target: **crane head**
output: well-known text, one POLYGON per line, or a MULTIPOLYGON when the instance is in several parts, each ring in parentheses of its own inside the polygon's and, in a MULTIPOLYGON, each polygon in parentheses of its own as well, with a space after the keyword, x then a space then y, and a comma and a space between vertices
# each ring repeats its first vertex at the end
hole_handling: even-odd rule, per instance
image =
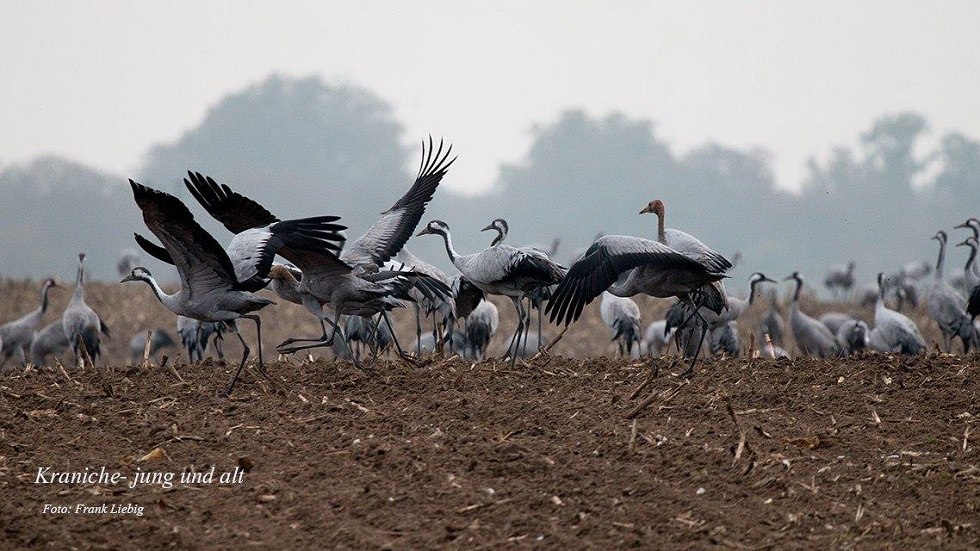
POLYGON ((418 236, 433 234, 446 235, 449 230, 449 226, 443 220, 434 219, 428 223, 428 225, 415 235, 418 236))
POLYGON ((130 281, 144 281, 149 282, 152 278, 151 272, 144 267, 139 266, 134 268, 130 274, 126 278, 122 279, 120 283, 124 283, 130 281))
POLYGON ((664 204, 660 199, 656 199, 649 202, 647 206, 642 209, 639 214, 654 213, 662 217, 665 209, 664 204))

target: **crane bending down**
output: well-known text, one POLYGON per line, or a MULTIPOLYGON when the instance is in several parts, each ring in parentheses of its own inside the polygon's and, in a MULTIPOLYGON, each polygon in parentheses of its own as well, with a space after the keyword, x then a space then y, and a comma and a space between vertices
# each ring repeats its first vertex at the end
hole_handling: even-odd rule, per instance
MULTIPOLYGON (((663 242, 668 240, 663 229, 662 202, 653 200, 641 213, 657 212, 661 220, 658 230, 660 241, 620 235, 601 236, 589 247, 584 256, 573 265, 555 291, 545 311, 553 322, 568 324, 578 319, 585 306, 606 290, 616 296, 627 297, 642 293, 659 298, 677 297, 691 305, 695 316, 702 305, 719 314, 727 303, 725 295, 715 283, 728 276, 723 273, 731 263, 688 234, 672 229, 669 234, 680 249, 676 250, 663 242)), ((692 375, 696 356, 684 376, 692 375)))
POLYGON ((528 315, 523 307, 522 300, 531 290, 544 285, 551 285, 560 282, 565 272, 564 268, 551 260, 542 252, 532 249, 519 249, 503 244, 494 245, 474 254, 462 255, 456 252, 452 243, 449 226, 442 220, 433 220, 416 235, 440 235, 444 240, 447 253, 451 261, 467 280, 484 292, 509 297, 514 305, 517 315, 517 327, 507 349, 513 366, 516 362, 517 343, 527 328, 528 315))
MULTIPOLYGON (((147 187, 130 180, 136 203, 141 209, 146 226, 161 242, 166 255, 176 267, 181 283, 180 289, 174 294, 165 293, 146 268, 136 267, 123 281, 143 281, 149 285, 160 302, 174 313, 201 321, 220 322, 248 318, 256 324, 260 371, 264 371, 261 341, 261 320, 255 312, 275 302, 243 289, 251 286, 252 277, 241 282, 229 254, 194 219, 193 215, 181 201, 172 195, 147 187)), ((251 251, 251 255, 262 258, 275 256, 277 243, 267 239, 251 251)), ((230 395, 251 351, 239 332, 238 336, 243 346, 242 360, 225 392, 230 395)), ((336 231, 323 237, 338 242, 343 236, 336 231)))

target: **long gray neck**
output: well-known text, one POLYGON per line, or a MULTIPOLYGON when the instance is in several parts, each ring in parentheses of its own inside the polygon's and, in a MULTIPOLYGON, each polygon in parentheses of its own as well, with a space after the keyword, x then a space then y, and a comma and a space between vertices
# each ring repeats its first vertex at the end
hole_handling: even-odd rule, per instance
POLYGON ((944 275, 945 247, 945 243, 942 239, 938 239, 939 243, 939 251, 935 273, 934 275, 936 279, 942 279, 944 275))
POLYGON ((72 298, 72 302, 75 302, 84 300, 85 293, 84 292, 84 270, 83 265, 80 261, 77 272, 76 282, 76 286, 74 290, 72 298))
POLYGON ((40 310, 42 314, 45 313, 49 305, 49 300, 48 295, 49 291, 52 286, 47 282, 43 287, 41 293, 41 306, 40 310))
POLYGON ((794 294, 793 301, 794 303, 798 302, 801 290, 803 283, 802 279, 798 278, 794 278, 796 282, 797 285, 794 294))
POLYGON ((977 254, 977 248, 971 244, 968 244, 970 251, 969 256, 964 269, 968 271, 972 270, 974 261, 975 261, 977 254))

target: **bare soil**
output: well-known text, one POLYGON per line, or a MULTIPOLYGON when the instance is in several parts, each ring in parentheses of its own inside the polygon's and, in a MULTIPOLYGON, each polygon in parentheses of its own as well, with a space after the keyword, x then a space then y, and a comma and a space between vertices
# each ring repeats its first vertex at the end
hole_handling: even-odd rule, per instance
MULTIPOLYGON (((679 379, 670 357, 637 360, 573 358, 586 352, 611 354, 613 347, 592 306, 550 355, 513 368, 499 361, 431 360, 422 367, 385 359, 366 371, 318 355, 314 360, 276 360, 267 353, 284 335, 316 332, 301 310, 281 305, 264 316, 269 380, 250 367, 231 398, 222 394, 233 366, 210 360, 191 366, 171 358, 166 366, 127 367, 124 346, 130 334, 154 324, 172 328, 172 318, 147 298, 148 290, 95 285, 88 299, 114 328, 100 367, 82 371, 70 365, 7 370, 0 382, 0 548, 105 549, 264 549, 598 548, 928 548, 975 549, 980 547, 980 434, 976 438, 979 364, 974 356, 927 355, 910 359, 875 354, 846 360, 717 358, 704 362, 690 381, 679 379), (64 471, 103 467, 129 475, 138 470, 168 472, 247 469, 241 484, 113 485, 34 484, 38 468, 64 471), (144 515, 41 514, 44 504, 144 505, 144 515), (637 393, 653 364, 661 366, 661 375, 637 393)), ((6 283, 3 320, 33 308, 36 283, 6 283)), ((407 314, 399 320, 399 334, 412 335, 407 314)), ((502 333, 512 329, 503 305, 502 333)))

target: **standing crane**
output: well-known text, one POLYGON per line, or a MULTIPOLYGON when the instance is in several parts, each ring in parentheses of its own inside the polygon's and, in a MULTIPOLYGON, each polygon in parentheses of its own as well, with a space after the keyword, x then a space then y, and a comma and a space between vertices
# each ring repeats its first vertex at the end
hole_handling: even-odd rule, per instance
POLYGON ((799 306, 799 298, 803 283, 803 278, 797 270, 785 280, 795 280, 796 285, 790 309, 790 327, 798 348, 803 354, 824 358, 837 356, 840 352, 835 335, 823 324, 802 312, 799 306))
POLYGON ((448 256, 451 261, 466 279, 485 293, 506 296, 511 299, 517 314, 517 327, 508 347, 508 355, 511 359, 512 366, 516 363, 515 344, 520 342, 520 337, 526 332, 529 317, 522 304, 522 300, 529 292, 538 287, 555 284, 562 280, 564 269, 541 252, 533 249, 518 249, 505 244, 493 245, 477 253, 466 255, 459 255, 453 247, 449 225, 440 220, 432 220, 417 235, 439 235, 443 237, 448 256))
POLYGON ((857 264, 851 259, 846 266, 838 265, 832 266, 829 270, 824 282, 825 286, 834 293, 835 296, 839 298, 841 294, 846 296, 850 291, 855 281, 854 272, 857 264))
POLYGON ((944 351, 950 353, 953 339, 958 336, 963 342, 964 353, 968 352, 974 335, 974 328, 970 317, 966 312, 967 300, 948 283, 944 280, 944 269, 947 239, 946 231, 940 230, 931 238, 939 241, 939 250, 936 267, 933 273, 933 280, 927 291, 926 297, 928 313, 938 325, 943 337, 944 351))
POLYGON ((19 360, 22 365, 27 362, 27 356, 34 334, 49 306, 49 291, 58 286, 54 279, 48 278, 42 284, 40 292, 41 304, 35 309, 21 317, 0 325, 0 369, 13 354, 17 352, 19 360))
POLYGON ((869 346, 879 352, 898 353, 909 355, 919 354, 926 349, 926 342, 916 324, 906 316, 894 310, 889 309, 885 303, 885 283, 883 274, 879 273, 877 278, 879 293, 875 306, 874 327, 869 336, 869 346))
POLYGON ((102 327, 101 317, 85 302, 84 275, 84 265, 85 253, 79 253, 76 286, 71 299, 62 316, 63 329, 75 356, 76 364, 84 360, 80 352, 83 351, 94 368, 94 361, 100 356, 100 331, 102 327))

